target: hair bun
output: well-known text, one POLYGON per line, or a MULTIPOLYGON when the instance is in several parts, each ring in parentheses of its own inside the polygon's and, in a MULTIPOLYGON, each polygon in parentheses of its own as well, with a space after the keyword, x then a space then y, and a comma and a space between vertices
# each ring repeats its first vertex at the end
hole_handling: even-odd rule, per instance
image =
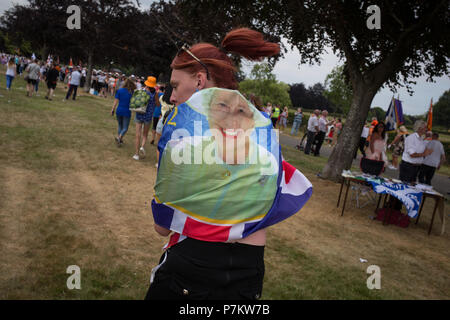
POLYGON ((259 60, 265 57, 276 55, 280 52, 280 48, 279 44, 270 42, 264 40, 262 33, 248 28, 240 28, 231 31, 226 35, 222 42, 220 47, 225 51, 238 54, 250 60, 259 60))

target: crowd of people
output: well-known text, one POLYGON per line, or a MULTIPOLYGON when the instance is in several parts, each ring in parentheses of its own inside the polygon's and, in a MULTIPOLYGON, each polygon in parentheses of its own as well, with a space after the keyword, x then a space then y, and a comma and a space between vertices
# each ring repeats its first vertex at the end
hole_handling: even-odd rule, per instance
MULTIPOLYGON (((173 107, 170 103, 171 86, 164 97, 165 84, 157 84, 155 77, 151 76, 146 78, 133 75, 129 76, 122 74, 93 69, 90 85, 90 93, 105 98, 114 97, 111 115, 116 115, 118 126, 118 132, 115 139, 118 146, 123 146, 123 139, 128 130, 131 117, 130 102, 133 95, 136 91, 143 91, 150 97, 144 113, 136 113, 134 120, 136 125, 135 152, 132 158, 139 161, 146 156, 145 147, 150 132, 151 131, 151 144, 156 146, 162 131, 162 119, 170 112, 173 107)), ((79 87, 83 88, 87 80, 87 69, 81 66, 61 65, 50 56, 46 61, 40 61, 34 57, 30 58, 16 55, 0 54, 0 62, 6 66, 6 90, 12 90, 13 82, 18 76, 26 82, 26 97, 39 96, 39 83, 45 82, 48 90, 45 96, 46 100, 53 100, 58 82, 63 83, 67 91, 63 101, 76 100, 79 87)))
POLYGON ((361 134, 359 149, 364 157, 372 160, 381 161, 389 168, 393 170, 399 170, 399 180, 409 183, 417 183, 431 185, 431 181, 434 175, 435 171, 439 169, 446 159, 443 145, 439 140, 439 134, 431 131, 427 131, 427 124, 422 120, 417 120, 414 125, 413 130, 414 132, 410 134, 404 125, 399 126, 395 133, 395 137, 392 142, 388 144, 388 137, 385 124, 373 117, 371 122, 366 123, 361 134), (392 160, 390 164, 387 156, 387 149, 392 149, 392 160), (402 160, 400 164, 397 162, 400 156, 402 160))

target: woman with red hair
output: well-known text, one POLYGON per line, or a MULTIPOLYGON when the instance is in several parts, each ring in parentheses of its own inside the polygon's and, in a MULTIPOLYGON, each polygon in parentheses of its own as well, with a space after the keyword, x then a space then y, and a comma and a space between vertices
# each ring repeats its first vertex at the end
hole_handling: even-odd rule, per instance
MULTIPOLYGON (((244 238, 231 242, 225 242, 203 241, 173 233, 169 242, 168 248, 161 258, 159 265, 152 270, 151 284, 145 299, 257 299, 261 296, 264 274, 264 248, 266 241, 266 229, 261 229, 244 238)), ((235 90, 239 87, 235 76, 236 68, 227 53, 233 53, 252 60, 257 60, 278 54, 280 49, 278 44, 265 41, 261 33, 245 28, 241 28, 229 32, 222 41, 220 49, 208 43, 200 43, 190 47, 184 46, 173 60, 171 65, 172 71, 170 83, 173 89, 170 99, 171 103, 177 106, 184 103, 196 92, 201 90, 215 87, 235 90)), ((155 223, 155 229, 161 236, 168 236, 172 231, 155 223)), ((171 122, 175 115, 170 115, 167 122, 171 122)), ((179 188, 190 188, 185 185, 180 185, 179 188)))

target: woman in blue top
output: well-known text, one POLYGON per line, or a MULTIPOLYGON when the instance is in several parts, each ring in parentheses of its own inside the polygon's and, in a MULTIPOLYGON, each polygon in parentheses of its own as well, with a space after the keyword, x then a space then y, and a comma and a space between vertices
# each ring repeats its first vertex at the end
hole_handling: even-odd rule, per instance
MULTIPOLYGON (((161 105, 157 106, 156 106, 153 113, 153 118, 152 137, 151 144, 154 144, 156 133, 157 126, 160 118, 161 118, 162 114, 161 105)), ((158 96, 158 101, 164 94, 165 87, 161 87, 160 86, 158 96)))
POLYGON ((148 137, 148 133, 150 128, 150 125, 155 108, 160 106, 156 89, 156 78, 150 75, 145 82, 145 89, 150 98, 146 109, 146 113, 136 113, 135 121, 136 125, 135 153, 133 157, 134 160, 139 160, 145 157, 145 151, 144 147, 148 137))
POLYGON ((117 106, 116 116, 118 123, 118 135, 115 139, 118 146, 122 145, 124 136, 128 130, 130 120, 131 116, 131 112, 129 108, 132 95, 136 87, 133 81, 127 79, 125 83, 123 88, 119 89, 116 93, 114 103, 111 112, 112 117, 117 106))

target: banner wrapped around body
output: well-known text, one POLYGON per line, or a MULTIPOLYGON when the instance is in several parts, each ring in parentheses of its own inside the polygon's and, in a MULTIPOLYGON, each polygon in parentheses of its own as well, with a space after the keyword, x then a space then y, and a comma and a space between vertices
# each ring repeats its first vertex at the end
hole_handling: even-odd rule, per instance
POLYGON ((155 186, 155 195, 152 205, 153 216, 156 223, 181 235, 205 241, 231 241, 243 238, 254 232, 283 220, 300 210, 312 194, 312 185, 301 173, 282 159, 277 133, 272 127, 271 121, 260 112, 237 91, 217 88, 210 88, 195 93, 187 102, 177 106, 167 118, 158 147, 160 155, 157 180, 155 186))

